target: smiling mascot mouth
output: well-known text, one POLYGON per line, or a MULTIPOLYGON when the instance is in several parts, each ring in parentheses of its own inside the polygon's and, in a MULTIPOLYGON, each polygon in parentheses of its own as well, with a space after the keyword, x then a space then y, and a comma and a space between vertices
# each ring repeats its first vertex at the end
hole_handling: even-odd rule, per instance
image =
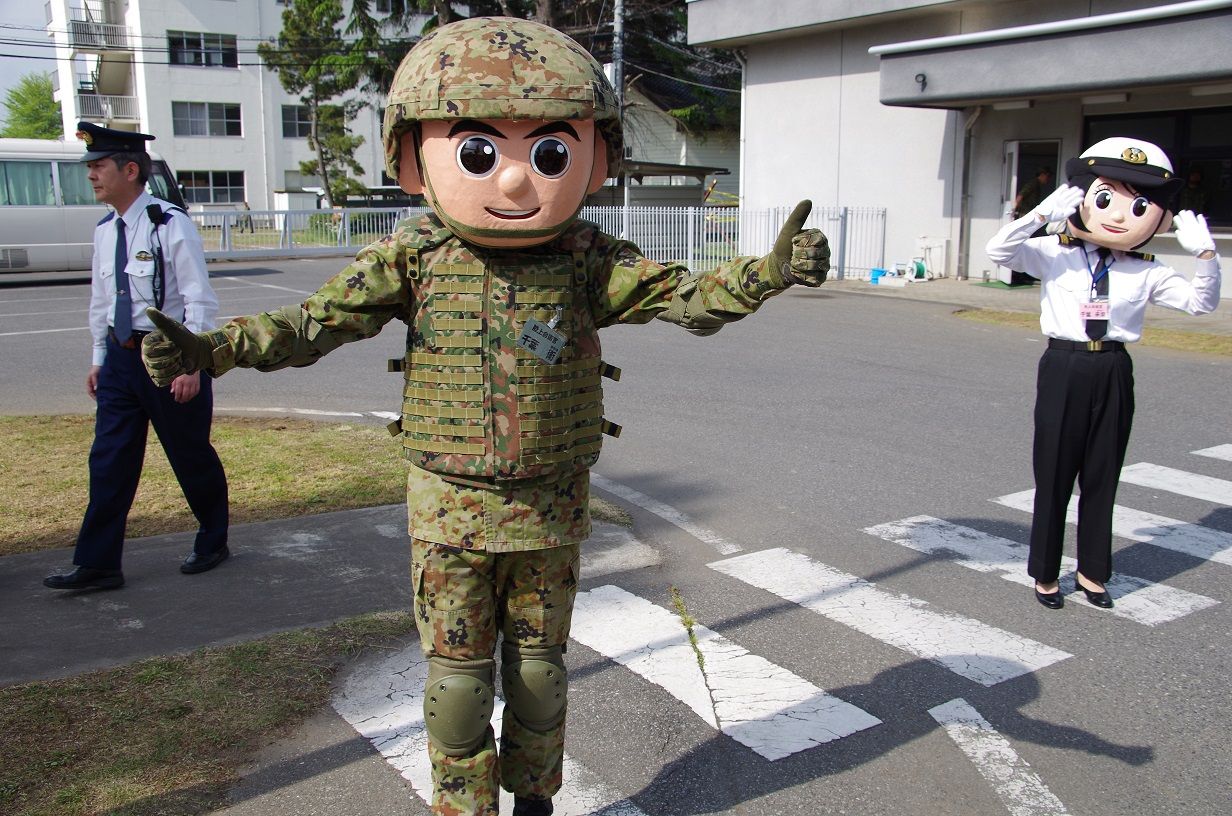
POLYGON ((485 210, 490 214, 498 218, 509 220, 522 220, 532 217, 540 211, 540 207, 529 210, 503 210, 485 207, 485 210))

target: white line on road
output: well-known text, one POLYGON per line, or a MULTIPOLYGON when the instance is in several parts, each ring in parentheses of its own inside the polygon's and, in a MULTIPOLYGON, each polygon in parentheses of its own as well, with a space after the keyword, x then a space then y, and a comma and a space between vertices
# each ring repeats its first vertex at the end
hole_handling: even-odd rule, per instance
POLYGON ((246 280, 241 278, 230 276, 212 276, 216 279, 224 280, 252 287, 266 288, 284 291, 305 296, 312 294, 312 292, 272 284, 246 280))
POLYGON ((605 478, 592 471, 590 478, 591 484, 628 501, 678 527, 701 541, 714 547, 720 555, 726 555, 742 551, 742 547, 726 540, 712 531, 698 525, 678 510, 622 484, 605 478))
POLYGON ((1122 468, 1120 476, 1121 482, 1162 490, 1206 501, 1232 506, 1232 481, 1224 480, 1148 463, 1139 463, 1122 468))
POLYGON ((219 412, 251 412, 306 415, 311 416, 327 416, 360 418, 368 414, 378 415, 377 412, 347 412, 302 408, 268 407, 254 407, 238 406, 234 407, 223 405, 219 405, 214 409, 219 412))
MULTIPOLYGON (((1201 559, 1232 566, 1232 533, 1155 514, 1114 505, 1113 514, 1113 535, 1168 549, 1201 559)), ((1033 512, 1034 489, 995 498, 994 502, 1029 513, 1033 512)), ((1067 522, 1076 525, 1078 498, 1072 497, 1067 510, 1067 522)))
MULTIPOLYGON (((427 735, 423 717, 423 694, 427 673, 427 665, 417 642, 400 651, 354 669, 334 696, 333 707, 360 734, 372 743, 424 801, 430 804, 432 792, 431 766, 427 754, 427 735)), ((563 766, 564 786, 552 800, 557 816, 581 816, 603 812, 603 816, 644 816, 643 812, 592 772, 566 755, 563 766)), ((493 716, 493 726, 499 739, 503 703, 498 698, 493 716)), ((502 790, 500 809, 506 813, 512 812, 512 797, 502 790)))
MULTIPOLYGON (((1028 547, 1024 544, 929 516, 918 516, 867 528, 865 532, 887 541, 929 554, 953 556, 960 565, 977 571, 999 573, 1007 580, 1030 588, 1035 583, 1026 570, 1028 547)), ((1149 626, 1167 622, 1216 604, 1215 599, 1116 572, 1106 585, 1116 602, 1110 613, 1149 626)), ((1077 567, 1074 558, 1062 557, 1062 570, 1068 574, 1077 567)), ((1084 603, 1090 609, 1098 608, 1084 603)))
POLYGON ((781 547, 711 563, 709 567, 774 594, 920 658, 926 659, 987 687, 1042 668, 1072 656, 1067 653, 1029 639, 953 613, 932 611, 924 601, 879 590, 868 582, 781 547))
POLYGON ((1219 459, 1226 461, 1232 461, 1232 444, 1225 444, 1191 452, 1195 455, 1219 459))
POLYGON ((945 730, 949 736, 975 765, 978 771, 993 788, 1012 816, 1066 816, 1067 812, 1064 805, 1047 787, 1026 761, 1020 758, 1006 739, 994 730, 989 722, 961 697, 930 709, 929 713, 945 730))
POLYGON ((833 696, 795 674, 756 655, 703 626, 695 625, 692 630, 705 667, 703 671, 681 620, 671 612, 610 584, 577 595, 570 637, 621 664, 663 689, 692 709, 706 723, 772 761, 880 724, 879 719, 833 696))
POLYGON ((0 337, 13 336, 33 335, 74 331, 89 331, 89 326, 83 326, 79 327, 73 327, 53 329, 48 329, 8 332, 0 333, 0 337))

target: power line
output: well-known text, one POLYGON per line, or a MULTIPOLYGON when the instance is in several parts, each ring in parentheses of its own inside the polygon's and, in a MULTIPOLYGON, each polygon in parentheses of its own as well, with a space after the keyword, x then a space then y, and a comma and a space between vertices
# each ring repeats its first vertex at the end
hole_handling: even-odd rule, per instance
POLYGON ((630 65, 640 71, 669 79, 683 84, 695 86, 721 92, 739 94, 741 90, 711 85, 679 78, 679 77, 653 70, 629 61, 625 60, 626 64, 630 65))

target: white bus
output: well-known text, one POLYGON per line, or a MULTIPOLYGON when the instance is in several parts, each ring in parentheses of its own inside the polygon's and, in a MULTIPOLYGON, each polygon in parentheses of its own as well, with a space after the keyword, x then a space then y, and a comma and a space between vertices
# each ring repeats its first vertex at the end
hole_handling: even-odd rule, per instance
MULTIPOLYGON (((85 152, 85 144, 75 141, 0 138, 0 274, 91 269, 93 228, 109 211, 106 206, 96 203, 82 158, 85 152)), ((165 162, 152 153, 152 172, 147 187, 153 195, 183 207, 182 195, 173 175, 165 162)))

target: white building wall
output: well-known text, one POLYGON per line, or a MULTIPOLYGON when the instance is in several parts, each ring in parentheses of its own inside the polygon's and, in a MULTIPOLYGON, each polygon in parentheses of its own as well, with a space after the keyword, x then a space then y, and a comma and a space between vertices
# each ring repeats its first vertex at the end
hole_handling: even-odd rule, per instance
MULTIPOLYGON (((735 194, 739 192, 739 143, 737 137, 703 134, 691 134, 681 128, 675 119, 634 88, 628 91, 625 112, 625 140, 633 149, 633 159, 645 161, 727 168, 731 174, 711 177, 716 180, 715 190, 735 194)), ((669 178, 647 179, 646 184, 668 184, 669 178)))

